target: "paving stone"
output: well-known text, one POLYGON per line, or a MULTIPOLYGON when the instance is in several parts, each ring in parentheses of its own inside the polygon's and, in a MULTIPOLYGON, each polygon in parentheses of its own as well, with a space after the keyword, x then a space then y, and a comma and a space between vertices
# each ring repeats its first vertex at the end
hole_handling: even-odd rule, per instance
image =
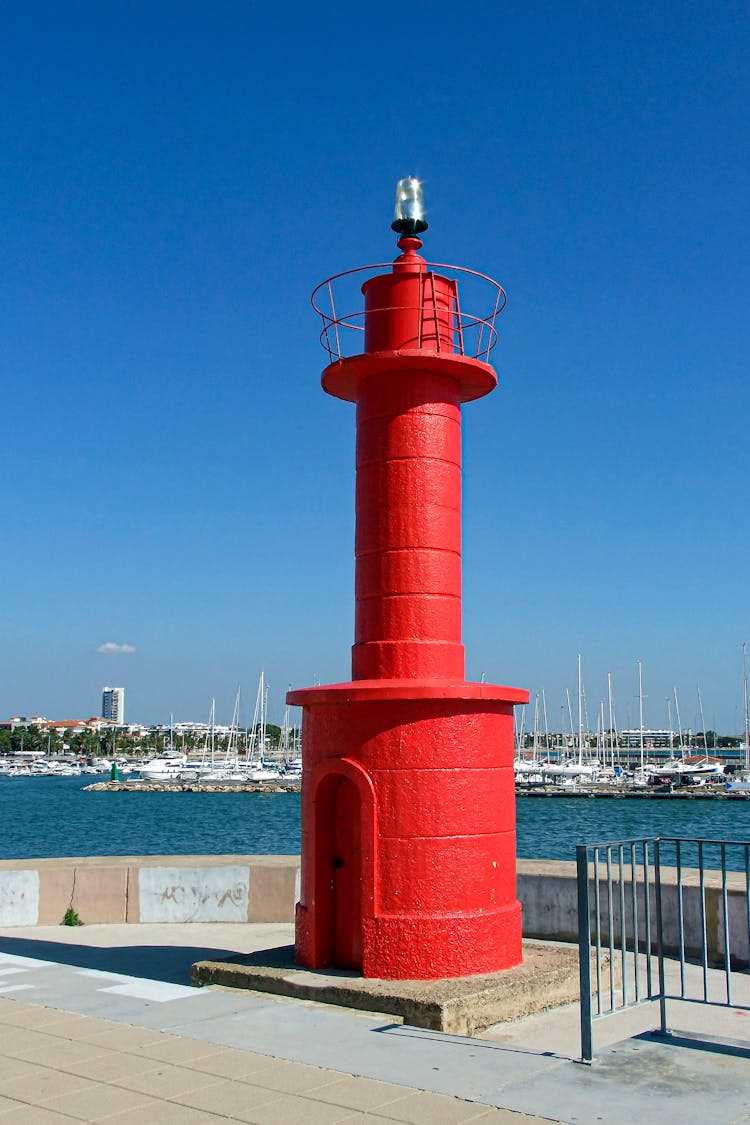
POLYGON ((106 1049, 91 1043, 79 1043, 64 1039, 58 1040, 53 1038, 46 1046, 36 1046, 16 1053, 14 1057, 57 1070, 66 1070, 76 1063, 87 1060, 95 1059, 105 1053, 106 1049))
POLYGON ((43 1104, 59 1095, 83 1090, 94 1084, 87 1080, 64 1072, 34 1066, 32 1073, 25 1073, 21 1076, 4 1081, 0 1087, 0 1092, 3 1096, 33 1105, 43 1104))
POLYGON ((268 1061, 267 1057, 233 1048, 218 1049, 218 1053, 194 1059, 190 1064, 194 1069, 223 1078, 253 1081, 251 1076, 267 1065, 268 1061))
POLYGON ((113 1125, 224 1125, 233 1119, 224 1116, 219 1116, 206 1111, 193 1109, 184 1105, 160 1100, 141 1107, 127 1110, 101 1119, 113 1125))
POLYGON ((255 1120, 249 1114, 252 1109, 277 1102, 281 1096, 276 1092, 249 1084, 223 1080, 213 1085, 174 1096, 171 1100, 177 1103, 245 1122, 255 1120))
POLYGON ((379 1115, 386 1119, 409 1123, 409 1125, 461 1125, 465 1122, 472 1122, 486 1113, 488 1106, 477 1103, 470 1103, 446 1096, 420 1092, 416 1092, 390 1106, 381 1107, 378 1111, 379 1115))
MULTIPOLYGON (((25 1060, 21 1060, 5 1054, 0 1054, 0 1093, 2 1093, 4 1085, 7 1081, 27 1075, 32 1076, 36 1073, 37 1069, 33 1064, 25 1060)), ((4 1038, 2 1049, 4 1053, 7 1050, 7 1046, 4 1038)))
POLYGON ((117 1051, 107 1050, 103 1053, 98 1054, 94 1057, 69 1064, 68 1072, 102 1083, 115 1082, 120 1078, 132 1075, 145 1075, 157 1069, 160 1065, 159 1061, 117 1051))
POLYGON ((54 1009, 42 1006, 22 1004, 16 1001, 7 1001, 0 1009, 0 1026, 4 1025, 18 1027, 40 1028, 53 1024, 61 1019, 70 1019, 70 1013, 62 1013, 54 1009))
POLYGON ((20 1103, 16 1100, 0 1095, 0 1116, 6 1111, 17 1108, 24 1103, 20 1103))
POLYGON ((277 1100, 270 1104, 249 1108, 246 1115, 239 1119, 257 1125, 336 1125, 352 1115, 348 1108, 312 1100, 308 1097, 303 1097, 282 1093, 277 1100))
POLYGON ((533 1116, 511 1110, 493 1108, 487 1110, 485 1114, 473 1120, 471 1125, 492 1125, 553 1125, 552 1119, 533 1116))
POLYGON ((222 1081, 211 1075, 167 1063, 160 1063, 156 1069, 141 1073, 126 1074, 112 1081, 113 1087, 127 1089, 149 1095, 156 1098, 168 1099, 195 1089, 208 1088, 222 1081))
POLYGON ((19 1106, 3 1113, 1 1119, 4 1125, 61 1125, 81 1120, 71 1116, 63 1114, 56 1110, 51 1110, 36 1106, 24 1105, 19 1106))
MULTIPOLYGON (((86 1088, 65 1093, 45 1101, 45 1108, 88 1122, 97 1122, 123 1110, 141 1108, 153 1104, 154 1098, 133 1091, 102 1084, 88 1083, 86 1088)), ((144 1114, 144 1123, 148 1120, 144 1114)), ((154 1118, 155 1125, 159 1118, 154 1118)))
POLYGON ((60 1038, 76 1040, 83 1034, 89 1034, 97 1030, 111 1030, 116 1026, 110 1021, 99 1020, 91 1017, 44 1008, 39 1011, 45 1015, 43 1021, 38 1024, 38 1029, 60 1038))
POLYGON ((355 1110, 374 1110, 382 1106, 391 1105, 410 1096, 413 1091, 407 1088, 361 1077, 339 1077, 328 1084, 314 1089, 308 1093, 311 1098, 355 1110))
POLYGON ((266 1058, 258 1068, 252 1072, 252 1084, 284 1093, 299 1094, 325 1087, 342 1077, 331 1071, 298 1063, 294 1063, 283 1060, 266 1058))
POLYGON ((44 1048, 50 1046, 54 1040, 49 1036, 38 1030, 22 1027, 18 1027, 3 1036, 2 1049, 5 1055, 18 1058, 22 1057, 24 1052, 36 1048, 44 1048))
POLYGON ((162 1033, 142 1028, 118 1025, 111 1023, 104 1029, 95 1029, 90 1032, 84 1031, 77 1041, 92 1043, 109 1048, 133 1052, 148 1044, 163 1042, 165 1037, 162 1033))
POLYGON ((149 1042, 132 1050, 133 1055, 160 1061, 184 1065, 188 1063, 192 1064, 199 1059, 208 1059, 222 1052, 222 1048, 193 1039, 181 1038, 162 1034, 159 1040, 149 1042))
MULTIPOLYGON (((342 1119, 340 1125, 370 1125, 387 1125, 386 1121, 379 1113, 375 1112, 360 1111, 352 1113, 348 1116, 342 1119)), ((396 1119, 388 1119, 392 1122, 396 1119)))

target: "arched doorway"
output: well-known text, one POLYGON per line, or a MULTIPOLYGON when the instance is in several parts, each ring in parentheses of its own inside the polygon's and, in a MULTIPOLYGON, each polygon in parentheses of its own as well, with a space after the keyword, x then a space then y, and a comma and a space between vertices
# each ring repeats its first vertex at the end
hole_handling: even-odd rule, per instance
POLYGON ((317 929, 315 960, 318 966, 333 965, 343 968, 362 969, 362 822, 360 794, 355 783, 341 773, 329 772, 318 784, 315 801, 315 860, 316 882, 315 894, 317 929))

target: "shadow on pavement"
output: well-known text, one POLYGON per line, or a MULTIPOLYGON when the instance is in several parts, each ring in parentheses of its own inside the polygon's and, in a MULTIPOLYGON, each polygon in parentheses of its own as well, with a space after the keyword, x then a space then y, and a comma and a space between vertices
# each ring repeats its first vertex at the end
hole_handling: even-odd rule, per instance
POLYGON ((236 950, 199 946, 139 946, 103 947, 19 938, 3 937, 0 941, 0 953, 51 961, 57 963, 177 984, 190 984, 190 970, 193 963, 202 960, 221 960, 238 956, 236 950))
POLYGON ((634 1037, 642 1041, 657 1042, 664 1045, 710 1053, 726 1055, 750 1060, 750 1042, 731 1039, 721 1039, 711 1036, 689 1034, 682 1032, 673 1032, 663 1035, 659 1031, 644 1033, 634 1037))

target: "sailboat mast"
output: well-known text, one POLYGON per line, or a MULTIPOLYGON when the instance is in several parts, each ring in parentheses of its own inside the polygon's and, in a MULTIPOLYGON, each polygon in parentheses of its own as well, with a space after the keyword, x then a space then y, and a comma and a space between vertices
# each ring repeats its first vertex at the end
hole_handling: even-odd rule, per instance
POLYGON ((704 745, 704 753, 707 758, 707 741, 705 723, 702 700, 700 685, 696 684, 697 692, 703 737, 704 745))
POLYGON ((535 696, 534 719, 534 723, 532 751, 533 760, 536 762, 538 754, 538 737, 539 715, 539 695, 538 692, 535 696))
POLYGON ((542 688, 542 699, 544 723, 545 735, 545 756, 549 758, 549 734, 545 692, 542 688))
POLYGON ((642 771, 644 767, 644 733, 643 710, 642 668, 642 663, 639 659, 637 662, 638 668, 639 692, 639 717, 640 739, 640 765, 642 771))
POLYGON ((239 754, 239 720, 241 688, 238 686, 234 707, 229 737, 227 743, 225 758, 225 763, 228 768, 237 769, 239 754))
POLYGON ((614 733, 613 710, 611 672, 608 672, 608 707, 609 717, 611 766, 614 770, 615 760, 615 748, 614 733))
MULTIPOLYGON (((518 727, 518 756, 521 757, 525 742, 525 731, 526 705, 524 703, 520 709, 521 713, 520 723, 518 727)), ((518 709, 519 708, 514 708, 514 714, 518 709)))
POLYGON ((566 694, 569 719, 571 743, 570 744, 572 747, 575 737, 573 718, 571 702, 569 689, 566 688, 566 694))
POLYGON ((261 676, 263 683, 263 692, 261 718, 261 746, 260 757, 262 762, 263 758, 266 753, 266 737, 267 715, 268 688, 265 684, 264 673, 262 671, 261 676))
POLYGON ((750 717, 748 689, 747 643, 743 643, 743 682, 744 704, 744 725, 745 747, 745 768, 750 770, 750 717))
POLYGON ((583 703, 582 680, 582 673, 581 656, 579 653, 578 658, 578 761, 579 767, 582 763, 583 755, 583 703))
POLYGON ((680 716, 679 705, 676 686, 674 686, 673 689, 676 711, 678 730, 678 743, 682 759, 684 760, 685 752, 681 720, 680 716))

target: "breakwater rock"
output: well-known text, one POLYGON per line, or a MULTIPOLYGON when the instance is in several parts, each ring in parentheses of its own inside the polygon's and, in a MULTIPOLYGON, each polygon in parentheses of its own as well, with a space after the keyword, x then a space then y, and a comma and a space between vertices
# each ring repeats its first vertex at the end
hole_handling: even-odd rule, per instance
POLYGON ((82 788, 84 792, 151 792, 155 793, 174 792, 188 792, 225 793, 229 792, 260 793, 275 793, 300 792, 300 780, 260 782, 175 781, 158 782, 141 780, 109 780, 93 783, 82 788))
POLYGON ((551 798, 565 798, 650 799, 672 801, 704 801, 716 799, 733 801, 750 799, 750 791, 737 791, 727 790, 725 786, 689 786, 674 788, 659 785, 655 787, 593 784, 576 786, 534 785, 516 785, 516 797, 551 798))

